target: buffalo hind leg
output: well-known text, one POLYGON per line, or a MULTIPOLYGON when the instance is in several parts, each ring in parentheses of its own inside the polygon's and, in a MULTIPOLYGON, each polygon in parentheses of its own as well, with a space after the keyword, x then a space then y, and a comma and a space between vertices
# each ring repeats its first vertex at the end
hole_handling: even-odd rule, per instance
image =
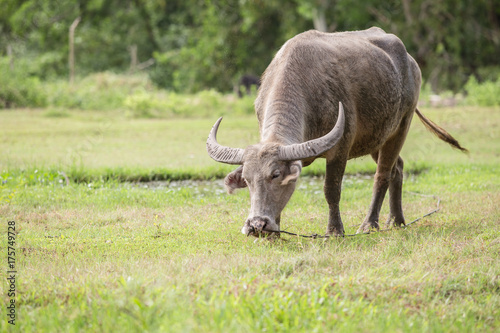
POLYGON ((404 218, 402 214, 401 200, 403 169, 403 160, 399 157, 399 153, 402 147, 406 135, 406 131, 400 131, 399 135, 395 135, 392 140, 388 140, 381 150, 371 155, 377 163, 377 170, 375 176, 372 199, 368 213, 364 221, 358 229, 357 233, 367 232, 373 228, 379 230, 379 218, 380 210, 388 188, 390 192, 390 220, 394 215, 394 224, 399 225, 404 222, 404 218))
POLYGON ((342 180, 348 158, 340 158, 338 157, 332 160, 327 159, 326 173, 324 189, 326 200, 329 206, 329 217, 327 231, 326 235, 343 236, 344 234, 344 229, 340 214, 339 205, 341 194, 341 190, 342 180))
MULTIPOLYGON (((387 220, 386 225, 387 227, 396 226, 401 227, 399 226, 405 225, 405 221, 403 213, 402 204, 402 194, 403 174, 404 160, 399 156, 396 163, 393 167, 390 180, 388 190, 389 188, 390 208, 390 214, 387 220)), ((378 159, 378 152, 373 154, 372 153, 372 157, 377 163, 378 159)))
POLYGON ((387 227, 395 226, 399 227, 405 225, 405 221, 403 213, 402 204, 402 194, 403 174, 403 170, 404 164, 403 159, 399 156, 393 168, 391 180, 389 184, 390 210, 390 214, 386 223, 387 227))

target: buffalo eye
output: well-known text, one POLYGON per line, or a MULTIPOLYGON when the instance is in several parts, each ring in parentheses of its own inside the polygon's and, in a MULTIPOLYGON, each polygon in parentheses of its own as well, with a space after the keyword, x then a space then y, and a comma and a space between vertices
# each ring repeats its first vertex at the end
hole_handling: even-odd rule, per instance
POLYGON ((281 173, 280 172, 279 170, 275 170, 272 175, 272 177, 271 175, 272 179, 275 179, 279 177, 281 173))

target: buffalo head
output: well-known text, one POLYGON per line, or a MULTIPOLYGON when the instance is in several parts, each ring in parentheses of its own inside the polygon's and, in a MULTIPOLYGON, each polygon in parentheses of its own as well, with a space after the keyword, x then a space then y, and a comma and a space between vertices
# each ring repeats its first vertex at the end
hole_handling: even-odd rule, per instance
POLYGON ((249 187, 251 206, 249 215, 241 231, 245 234, 256 236, 268 234, 280 230, 280 215, 294 191, 296 182, 302 170, 302 160, 321 155, 335 146, 343 135, 345 119, 342 104, 340 103, 338 116, 336 124, 332 130, 324 136, 305 142, 285 145, 275 142, 263 142, 250 146, 245 149, 228 147, 218 144, 216 136, 222 117, 218 119, 210 132, 207 142, 207 151, 211 158, 218 162, 230 164, 240 165, 237 169, 227 175, 225 179, 225 184, 228 192, 232 193, 235 189, 249 187))

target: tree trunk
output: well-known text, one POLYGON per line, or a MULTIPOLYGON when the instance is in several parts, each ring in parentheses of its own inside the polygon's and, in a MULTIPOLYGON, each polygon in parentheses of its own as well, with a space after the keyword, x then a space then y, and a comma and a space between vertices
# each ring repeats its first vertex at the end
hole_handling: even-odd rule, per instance
POLYGON ((131 61, 130 64, 129 72, 132 73, 134 73, 137 69, 138 60, 137 53, 137 45, 135 44, 129 47, 131 61))
POLYGON ((313 13, 313 20, 314 28, 319 31, 326 32, 328 31, 325 14, 325 10, 322 8, 314 8, 313 13))
POLYGON ((79 17, 74 20, 69 29, 69 61, 68 59, 69 65, 69 78, 70 84, 73 84, 74 80, 75 72, 75 65, 74 44, 74 36, 75 30, 81 19, 80 17, 79 17))
POLYGON ((9 66, 11 71, 15 70, 14 69, 14 59, 13 54, 12 47, 9 43, 7 46, 7 56, 9 60, 9 66))

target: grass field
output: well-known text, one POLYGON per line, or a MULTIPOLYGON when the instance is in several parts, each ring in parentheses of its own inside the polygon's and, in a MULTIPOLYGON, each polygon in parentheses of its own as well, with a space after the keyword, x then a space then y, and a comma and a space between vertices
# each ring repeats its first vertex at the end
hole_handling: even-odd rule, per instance
MULTIPOLYGON (((220 181, 213 181, 233 169, 211 161, 205 151, 205 138, 217 117, 185 119, 131 119, 116 111, 17 110, 0 112, 0 216, 5 236, 0 243, 3 254, 2 273, 7 272, 7 221, 16 221, 16 327, 7 323, 8 281, 2 274, 1 331, 44 332, 251 332, 255 331, 296 332, 352 331, 361 332, 441 332, 496 332, 500 326, 500 109, 465 107, 451 109, 427 109, 422 112, 451 132, 472 153, 464 155, 436 139, 415 119, 402 154, 407 172, 403 189, 403 205, 408 222, 435 208, 437 195, 441 198, 441 211, 406 229, 327 241, 286 237, 274 242, 249 239, 239 233, 249 208, 248 190, 228 196, 220 181), (181 179, 202 179, 211 181, 195 182, 181 179)), ((308 167, 282 217, 283 229, 308 234, 325 232, 328 210, 322 191, 323 160, 308 167)), ((341 209, 348 234, 354 232, 369 207, 374 165, 368 158, 350 162, 343 184, 341 209)), ((228 117, 221 123, 219 143, 243 147, 258 140, 257 122, 253 116, 228 117)), ((385 203, 382 214, 389 213, 385 203)))

